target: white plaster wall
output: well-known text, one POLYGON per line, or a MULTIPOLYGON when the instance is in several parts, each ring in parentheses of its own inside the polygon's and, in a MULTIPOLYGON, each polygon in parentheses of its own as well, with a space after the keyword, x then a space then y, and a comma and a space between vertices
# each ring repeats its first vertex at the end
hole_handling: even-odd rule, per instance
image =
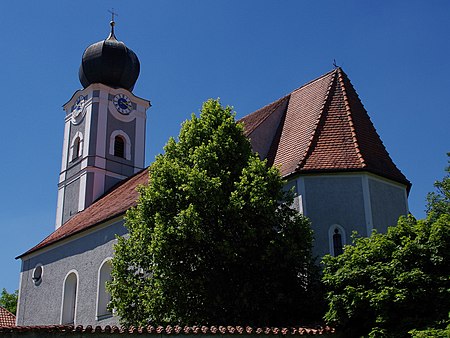
POLYGON ((98 279, 98 270, 106 258, 113 256, 113 245, 116 241, 115 234, 124 235, 127 231, 123 226, 123 219, 97 231, 91 232, 86 235, 49 250, 44 249, 42 253, 23 260, 21 276, 20 299, 17 317, 17 325, 43 325, 60 324, 63 286, 65 277, 69 271, 76 270, 79 276, 79 284, 75 320, 75 325, 111 325, 119 323, 116 317, 111 317, 96 321, 96 310, 98 279), (42 284, 35 286, 32 280, 32 273, 35 266, 40 263, 43 267, 42 284))

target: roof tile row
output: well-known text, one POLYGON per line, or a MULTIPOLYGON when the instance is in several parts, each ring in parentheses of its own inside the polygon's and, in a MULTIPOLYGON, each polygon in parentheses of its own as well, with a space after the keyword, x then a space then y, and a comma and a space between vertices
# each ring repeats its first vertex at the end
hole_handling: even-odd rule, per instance
POLYGON ((179 334, 214 335, 240 335, 244 334, 263 335, 301 335, 299 336, 334 334, 335 330, 329 327, 309 328, 296 327, 288 328, 267 327, 263 328, 255 328, 248 326, 177 326, 169 326, 126 327, 110 326, 108 325, 103 327, 99 326, 94 327, 89 325, 85 327, 81 326, 50 325, 48 326, 0 326, 0 334, 18 332, 22 333, 26 332, 47 333, 97 333, 144 334, 156 334, 175 335, 179 334))

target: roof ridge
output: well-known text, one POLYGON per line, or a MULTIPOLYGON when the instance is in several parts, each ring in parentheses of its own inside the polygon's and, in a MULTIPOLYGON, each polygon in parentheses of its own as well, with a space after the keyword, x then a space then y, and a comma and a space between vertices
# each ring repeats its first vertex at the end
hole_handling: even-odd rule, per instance
POLYGON ((292 90, 290 94, 292 94, 297 91, 306 87, 328 76, 331 74, 336 72, 339 67, 337 68, 332 70, 308 82, 297 88, 293 90, 292 90))
MULTIPOLYGON (((344 98, 344 102, 348 120, 351 131, 354 146, 358 157, 360 161, 363 168, 368 166, 362 154, 356 135, 356 131, 354 125, 353 119, 348 97, 347 92, 343 78, 345 74, 342 69, 338 66, 337 71, 339 84, 341 88, 344 98)), ((360 99, 355 89, 354 91, 357 96, 358 100, 360 99)))
MULTIPOLYGON (((304 153, 302 157, 295 170, 296 171, 300 169, 305 163, 308 157, 312 152, 312 146, 313 142, 317 139, 318 135, 318 127, 323 118, 326 105, 329 103, 331 97, 330 95, 331 89, 336 80, 336 70, 331 71, 324 75, 329 75, 334 72, 334 75, 331 80, 329 84, 324 98, 321 106, 319 115, 315 123, 313 132, 309 140, 308 144, 304 153)), ((323 78, 323 76, 319 78, 323 78)), ((310 82, 310 83, 314 82, 315 81, 310 82)), ((303 87, 303 86, 298 89, 303 87)))
POLYGON ((278 107, 287 99, 289 99, 292 93, 289 93, 281 98, 272 102, 249 114, 236 121, 239 123, 243 123, 243 120, 248 117, 251 116, 255 115, 261 111, 273 105, 270 112, 265 117, 260 120, 253 127, 252 125, 252 130, 247 132, 248 131, 244 130, 246 135, 250 135, 252 133, 277 110, 278 107))

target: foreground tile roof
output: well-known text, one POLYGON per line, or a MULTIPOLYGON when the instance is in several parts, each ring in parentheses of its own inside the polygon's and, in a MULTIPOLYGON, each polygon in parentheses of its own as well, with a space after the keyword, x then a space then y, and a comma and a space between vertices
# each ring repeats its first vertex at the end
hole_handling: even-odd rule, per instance
POLYGON ((274 335, 280 336, 295 335, 303 336, 316 335, 334 335, 335 330, 329 327, 319 328, 304 328, 300 327, 284 328, 269 327, 263 328, 259 328, 236 326, 194 326, 190 327, 186 326, 168 326, 164 327, 160 326, 150 326, 138 328, 134 327, 127 327, 107 326, 103 327, 99 326, 93 327, 89 325, 85 327, 81 326, 65 326, 61 325, 39 326, 0 327, 0 334, 13 333, 26 333, 47 334, 51 333, 68 335, 72 334, 87 333, 91 335, 96 333, 103 334, 122 334, 127 335, 131 334, 174 335, 184 335, 188 334, 201 335, 274 335))
POLYGON ((267 158, 269 163, 280 167, 281 172, 284 177, 299 173, 361 171, 367 171, 406 185, 409 189, 411 184, 394 164, 384 146, 355 90, 347 76, 340 67, 308 83, 275 102, 241 119, 240 122, 244 123, 246 134, 250 139, 253 147, 263 158, 267 158))
POLYGON ((5 326, 7 326, 12 327, 10 326, 15 326, 16 319, 15 315, 10 312, 1 306, 0 307, 0 327, 5 326))
MULTIPOLYGON (((298 88, 286 96, 240 119, 244 126, 246 135, 250 140, 254 151, 258 152, 262 158, 267 158, 270 165, 280 166, 282 176, 287 177, 291 175, 305 173, 366 171, 370 172, 403 184, 409 189, 411 184, 392 161, 349 79, 340 67, 298 88)), ((37 245, 18 257, 18 258, 114 218, 124 214, 126 210, 135 205, 138 197, 137 186, 148 182, 148 170, 144 170, 134 176, 124 181, 83 211, 77 214, 37 245)))

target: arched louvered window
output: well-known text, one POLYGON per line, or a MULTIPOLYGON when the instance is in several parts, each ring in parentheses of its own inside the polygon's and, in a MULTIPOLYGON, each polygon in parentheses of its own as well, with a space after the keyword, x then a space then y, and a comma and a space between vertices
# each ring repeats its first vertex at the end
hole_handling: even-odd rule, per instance
POLYGON ((76 309, 78 286, 78 275, 74 272, 70 272, 66 277, 64 282, 63 293, 62 309, 61 316, 61 324, 70 324, 75 325, 75 319, 76 309))
POLYGON ((80 150, 81 141, 80 138, 76 138, 74 143, 73 154, 73 159, 77 159, 81 155, 80 150))
POLYGON ((114 139, 114 156, 125 158, 125 141, 123 137, 119 135, 117 135, 114 139))
POLYGON ((82 133, 79 132, 78 131, 72 139, 70 146, 69 161, 74 161, 81 157, 83 153, 83 137, 82 133))
POLYGON ((122 130, 116 130, 111 133, 110 137, 109 146, 109 154, 118 157, 122 158, 126 160, 132 160, 132 146, 130 137, 122 130))

